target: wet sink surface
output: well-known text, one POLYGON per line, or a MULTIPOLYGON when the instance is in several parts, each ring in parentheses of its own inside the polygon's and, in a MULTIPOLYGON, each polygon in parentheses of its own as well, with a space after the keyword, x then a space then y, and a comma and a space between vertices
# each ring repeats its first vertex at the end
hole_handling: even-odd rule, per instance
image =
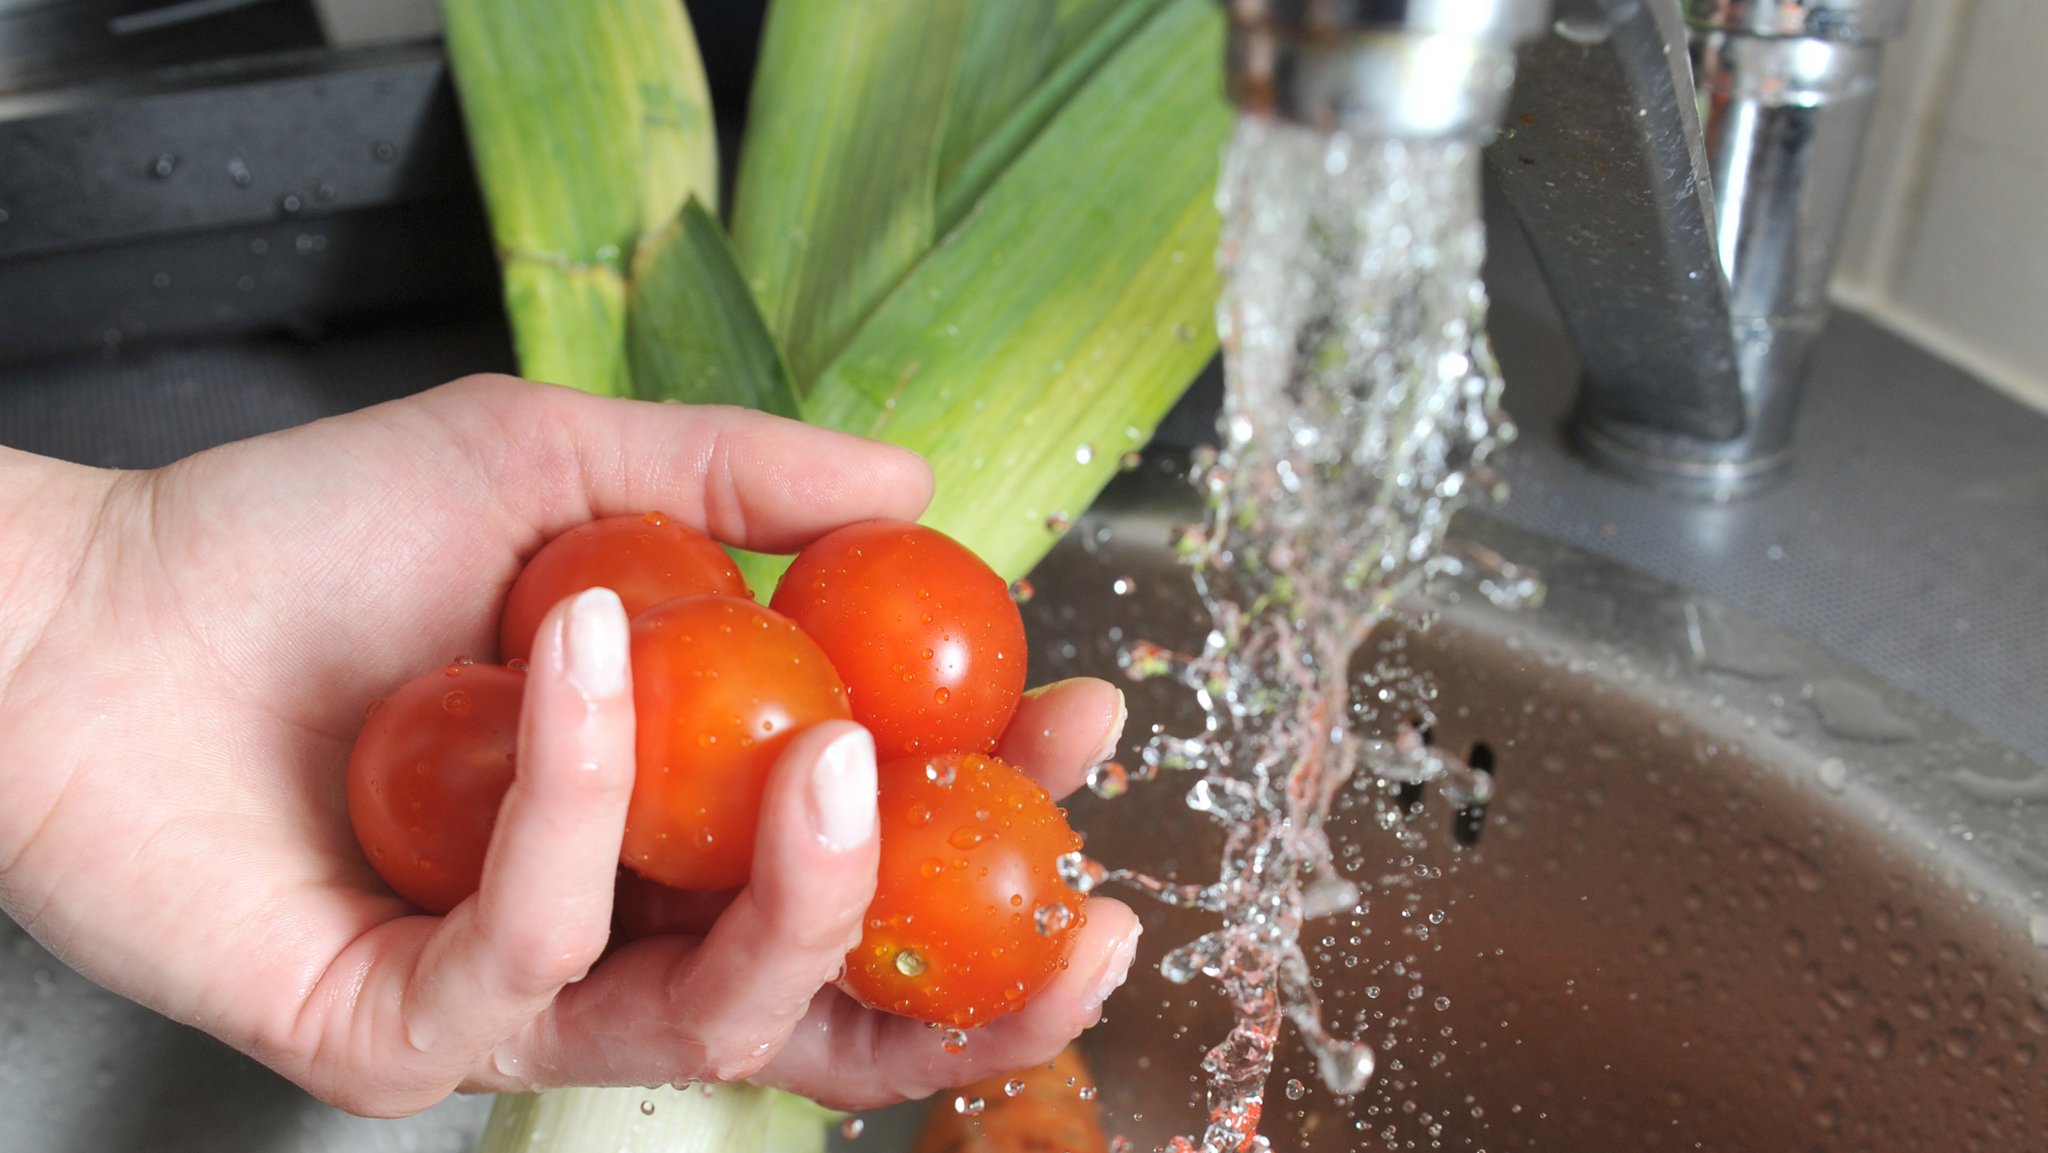
MULTIPOLYGON (((1615 564, 1473 518, 1460 531, 1544 572, 1552 593, 1543 609, 1508 614, 1474 595, 1432 605, 1434 625, 1383 629, 1363 662, 1406 666, 1442 687, 1431 735, 1440 751, 1492 757, 1499 790, 1474 848, 1457 845, 1446 804, 1360 787, 1343 806, 1336 842, 1368 911, 1310 923, 1327 1010, 1382 1043, 1378 1082, 1349 1102, 1331 1097, 1303 1051, 1289 1051, 1268 1093, 1265 1129, 1280 1150, 1434 1149, 2037 1150, 2048 1119, 2048 829, 2048 778, 2039 767, 1813 647, 1615 564)), ((1040 675, 1113 674, 1118 639, 1195 647, 1205 625, 1163 542, 1196 509, 1178 479, 1149 472, 1126 479, 1040 570, 1032 608, 1040 675)), ((1155 969, 1161 953, 1206 928, 1202 918, 1136 900, 1149 925, 1138 973, 1090 1039, 1110 1125, 1143 1148, 1200 1126, 1199 1055, 1228 1028, 1209 988, 1168 984, 1155 969)), ((1092 852, 1107 863, 1212 877, 1216 831, 1178 801, 1188 782, 1167 778, 1110 801, 1084 795, 1073 805, 1092 852)), ((1153 724, 1188 732, 1199 717, 1176 685, 1134 685, 1126 761, 1153 724)))

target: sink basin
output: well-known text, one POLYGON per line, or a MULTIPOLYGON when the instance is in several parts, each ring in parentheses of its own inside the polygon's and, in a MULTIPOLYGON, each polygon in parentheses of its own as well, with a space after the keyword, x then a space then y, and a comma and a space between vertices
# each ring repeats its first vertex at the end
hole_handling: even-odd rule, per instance
MULTIPOLYGON (((1484 817, 1363 782, 1342 802, 1332 842, 1367 899, 1362 911, 1311 922, 1306 932, 1329 1018, 1375 1040, 1381 1074, 1362 1095, 1342 1100, 1320 1085, 1304 1050, 1284 1049, 1261 1127, 1280 1151, 1366 1149, 2040 1150, 2048 1118, 2048 932, 2048 821, 2048 773, 1816 648, 1592 555, 1468 515, 1459 534, 1542 571, 1550 593, 1542 609, 1505 612, 1476 595, 1444 594, 1375 636, 1359 664, 1404 666, 1440 686, 1429 731, 1437 750, 1493 764, 1498 792, 1484 817)), ((1165 543, 1172 526, 1198 518, 1193 495, 1171 470, 1150 467, 1123 478, 1033 577, 1034 677, 1114 673, 1119 639, 1197 648, 1207 622, 1165 543)), ((1148 924, 1139 967, 1088 1040, 1108 1127, 1146 1150, 1203 1122, 1199 1057, 1229 1026, 1214 987, 1170 985, 1157 971, 1161 953, 1209 927, 1203 916, 1132 898, 1148 924)), ((1179 803, 1188 782, 1167 776, 1114 799, 1078 796, 1074 816, 1100 860, 1193 879, 1214 877, 1217 829, 1179 803)), ((1157 726, 1193 732, 1199 715, 1178 685, 1133 684, 1127 755, 1157 726)))

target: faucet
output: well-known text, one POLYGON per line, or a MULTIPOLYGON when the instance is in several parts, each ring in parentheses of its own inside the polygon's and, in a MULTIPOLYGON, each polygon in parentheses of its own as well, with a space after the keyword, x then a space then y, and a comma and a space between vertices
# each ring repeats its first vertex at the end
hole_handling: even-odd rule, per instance
POLYGON ((1579 453, 1607 469, 1687 497, 1726 501, 1766 491, 1786 474, 1799 389, 1827 314, 1826 290, 1875 94, 1883 42, 1902 31, 1908 0, 1554 0, 1469 0, 1227 0, 1231 26, 1225 54, 1229 93, 1241 110, 1325 130, 1408 137, 1462 135, 1485 140, 1496 185, 1522 224, 1582 362, 1581 388, 1566 430, 1579 453))

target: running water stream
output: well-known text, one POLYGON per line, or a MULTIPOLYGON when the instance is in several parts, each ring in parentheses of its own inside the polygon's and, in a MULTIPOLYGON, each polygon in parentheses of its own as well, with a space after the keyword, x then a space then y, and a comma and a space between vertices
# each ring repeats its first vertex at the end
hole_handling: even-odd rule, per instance
POLYGON ((1192 774, 1186 803, 1221 822, 1225 840, 1221 876, 1198 881, 1104 870, 1078 855, 1064 863, 1069 879, 1084 889, 1107 880, 1131 884, 1160 899, 1220 913, 1221 927, 1171 951, 1161 964, 1169 980, 1216 979, 1236 1009, 1236 1026, 1205 1055, 1210 1117, 1201 1136, 1175 1139, 1176 1150, 1265 1149, 1255 1130, 1283 1021, 1291 1021, 1316 1056, 1323 1081, 1337 1094, 1358 1093, 1374 1073, 1373 1045, 1326 1029, 1301 935, 1304 922, 1355 907, 1363 895, 1335 864, 1323 824, 1340 792, 1364 775, 1409 783, 1433 780, 1454 805, 1485 802, 1492 779, 1436 755, 1420 741, 1381 741, 1354 730, 1352 654, 1401 599, 1435 576, 1455 575, 1503 604, 1532 598, 1539 586, 1508 564, 1447 548, 1444 532, 1458 508, 1501 495, 1487 459, 1512 434, 1497 406, 1501 383, 1484 335, 1478 142, 1383 140, 1314 132, 1247 115, 1238 125, 1221 181, 1223 294, 1218 316, 1227 377, 1221 448, 1196 466, 1209 513, 1179 544, 1214 625, 1200 654, 1176 654, 1139 641, 1121 655, 1128 676, 1173 676, 1195 693, 1206 720, 1200 733, 1157 736, 1144 752, 1149 767, 1192 774))

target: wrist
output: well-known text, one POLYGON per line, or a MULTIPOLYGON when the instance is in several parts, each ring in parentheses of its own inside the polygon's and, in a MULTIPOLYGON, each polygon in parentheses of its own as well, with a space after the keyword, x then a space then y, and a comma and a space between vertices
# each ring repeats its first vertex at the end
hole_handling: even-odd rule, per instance
POLYGON ((45 634, 80 574, 110 489, 117 475, 0 446, 0 702, 4 702, 14 677, 45 634))

